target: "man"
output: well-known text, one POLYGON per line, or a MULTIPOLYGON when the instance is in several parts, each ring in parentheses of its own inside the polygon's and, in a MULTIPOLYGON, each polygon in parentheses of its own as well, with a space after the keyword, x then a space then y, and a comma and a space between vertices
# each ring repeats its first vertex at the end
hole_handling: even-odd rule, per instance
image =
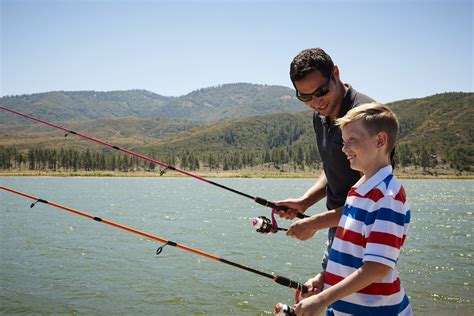
POLYGON ((340 129, 334 125, 335 120, 343 116, 351 109, 362 104, 373 102, 374 100, 367 96, 358 92, 348 84, 342 84, 338 67, 329 56, 320 48, 305 49, 295 57, 290 66, 290 77, 295 88, 297 98, 315 111, 313 117, 313 122, 318 150, 323 163, 323 171, 314 185, 305 192, 301 197, 280 201, 275 204, 287 206, 290 210, 286 212, 279 212, 280 216, 289 219, 294 218, 298 212, 302 213, 311 206, 326 197, 326 203, 327 211, 302 220, 296 221, 288 230, 287 235, 302 240, 310 239, 319 229, 331 227, 328 231, 328 240, 322 263, 323 272, 310 279, 306 284, 310 290, 306 296, 317 293, 322 289, 324 274, 327 265, 328 255, 336 229, 348 191, 361 177, 359 172, 351 169, 346 156, 342 151, 343 142, 340 129))

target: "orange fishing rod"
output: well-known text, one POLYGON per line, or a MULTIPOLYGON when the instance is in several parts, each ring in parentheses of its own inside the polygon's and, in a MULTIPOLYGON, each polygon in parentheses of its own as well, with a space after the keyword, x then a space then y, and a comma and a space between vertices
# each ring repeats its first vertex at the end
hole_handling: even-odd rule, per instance
POLYGON ((34 200, 30 207, 31 208, 35 206, 38 202, 46 204, 93 220, 105 224, 133 233, 164 244, 157 249, 156 254, 160 254, 164 246, 169 245, 195 254, 239 268, 259 275, 268 278, 281 285, 292 288, 296 290, 295 298, 298 302, 299 294, 307 292, 307 287, 300 283, 281 276, 269 274, 241 264, 233 262, 205 252, 183 245, 177 243, 133 228, 98 217, 61 205, 24 193, 0 185, 0 189, 34 200))
MULTIPOLYGON (((108 147, 152 163, 164 168, 160 173, 161 176, 166 170, 172 170, 204 182, 218 187, 253 200, 259 204, 273 209, 272 215, 275 210, 280 211, 288 211, 289 207, 274 204, 274 203, 263 198, 254 196, 248 194, 229 187, 210 180, 185 171, 173 166, 134 152, 130 150, 113 145, 93 137, 82 134, 58 125, 34 117, 15 110, 0 106, 0 109, 23 117, 28 119, 66 132, 65 136, 72 134, 91 141, 103 146, 108 147)), ((264 233, 275 232, 279 230, 276 222, 272 216, 272 219, 271 226, 267 231, 263 231, 260 227, 261 224, 254 222, 254 226, 258 224, 259 231, 264 233)), ((297 217, 300 218, 305 218, 310 216, 298 212, 297 217)), ((264 216, 263 219, 265 221, 264 216)))

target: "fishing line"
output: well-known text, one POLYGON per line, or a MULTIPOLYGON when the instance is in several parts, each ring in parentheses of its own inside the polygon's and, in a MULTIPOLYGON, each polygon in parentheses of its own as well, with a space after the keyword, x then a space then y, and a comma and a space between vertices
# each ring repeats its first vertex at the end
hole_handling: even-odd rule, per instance
POLYGON ((34 201, 29 208, 33 208, 38 203, 43 203, 93 220, 105 224, 115 227, 146 238, 160 242, 164 244, 157 249, 156 254, 158 255, 162 252, 164 247, 168 245, 217 261, 251 272, 270 279, 279 284, 296 290, 295 299, 298 300, 300 293, 306 293, 308 290, 306 286, 300 283, 281 276, 269 274, 241 264, 204 252, 200 250, 183 245, 177 243, 133 228, 98 217, 64 206, 21 192, 0 185, 0 189, 28 198, 34 201))
MULTIPOLYGON (((73 131, 61 126, 45 121, 17 111, 0 106, 0 109, 23 117, 31 120, 66 132, 65 136, 72 134, 99 144, 119 151, 152 163, 160 166, 164 168, 160 173, 160 177, 167 170, 172 170, 196 179, 229 191, 253 200, 259 204, 278 211, 287 211, 290 209, 285 206, 280 206, 276 205, 272 202, 260 197, 256 197, 223 185, 185 171, 178 168, 143 155, 134 152, 124 148, 110 144, 104 141, 73 131)), ((266 233, 271 233, 278 231, 276 221, 272 219, 272 223, 273 229, 266 233)), ((305 218, 310 216, 298 212, 297 217, 300 218, 305 218)))

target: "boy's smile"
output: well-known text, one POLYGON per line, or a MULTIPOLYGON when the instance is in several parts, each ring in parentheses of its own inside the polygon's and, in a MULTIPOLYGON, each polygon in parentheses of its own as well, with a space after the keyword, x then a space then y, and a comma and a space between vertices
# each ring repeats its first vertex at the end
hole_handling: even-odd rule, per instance
POLYGON ((350 161, 350 167, 353 169, 361 172, 368 178, 382 167, 387 164, 387 160, 383 145, 380 138, 380 133, 371 136, 361 120, 348 123, 342 130, 342 136, 344 143, 342 150, 346 155, 348 160, 350 161))

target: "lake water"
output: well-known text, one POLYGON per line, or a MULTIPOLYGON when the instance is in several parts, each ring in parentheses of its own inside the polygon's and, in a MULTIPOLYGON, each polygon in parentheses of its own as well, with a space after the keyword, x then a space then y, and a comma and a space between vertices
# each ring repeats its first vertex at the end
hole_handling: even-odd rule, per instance
MULTIPOLYGON (((0 314, 73 314, 218 315, 270 315, 277 302, 293 303, 294 291, 260 276, 168 245, 158 257, 155 253, 158 243, 41 203, 30 209, 31 200, 0 190, 1 268, 0 314)), ((190 178, 88 178, 9 177, 0 179, 1 185, 149 233, 269 273, 274 273, 303 283, 319 271, 326 232, 318 232, 314 238, 301 242, 286 237, 284 233, 261 235, 252 230, 251 218, 261 215, 269 216, 269 210, 246 198, 190 178)), ((403 180, 412 212, 412 223, 405 246, 398 264, 402 281, 417 315, 470 315, 474 313, 473 242, 474 180, 403 180)), ((298 196, 314 183, 311 179, 215 179, 215 181, 251 195, 273 200, 298 196)), ((325 209, 320 202, 307 212, 312 215, 325 209)), ((280 226, 289 226, 285 220, 279 220, 280 226)))

